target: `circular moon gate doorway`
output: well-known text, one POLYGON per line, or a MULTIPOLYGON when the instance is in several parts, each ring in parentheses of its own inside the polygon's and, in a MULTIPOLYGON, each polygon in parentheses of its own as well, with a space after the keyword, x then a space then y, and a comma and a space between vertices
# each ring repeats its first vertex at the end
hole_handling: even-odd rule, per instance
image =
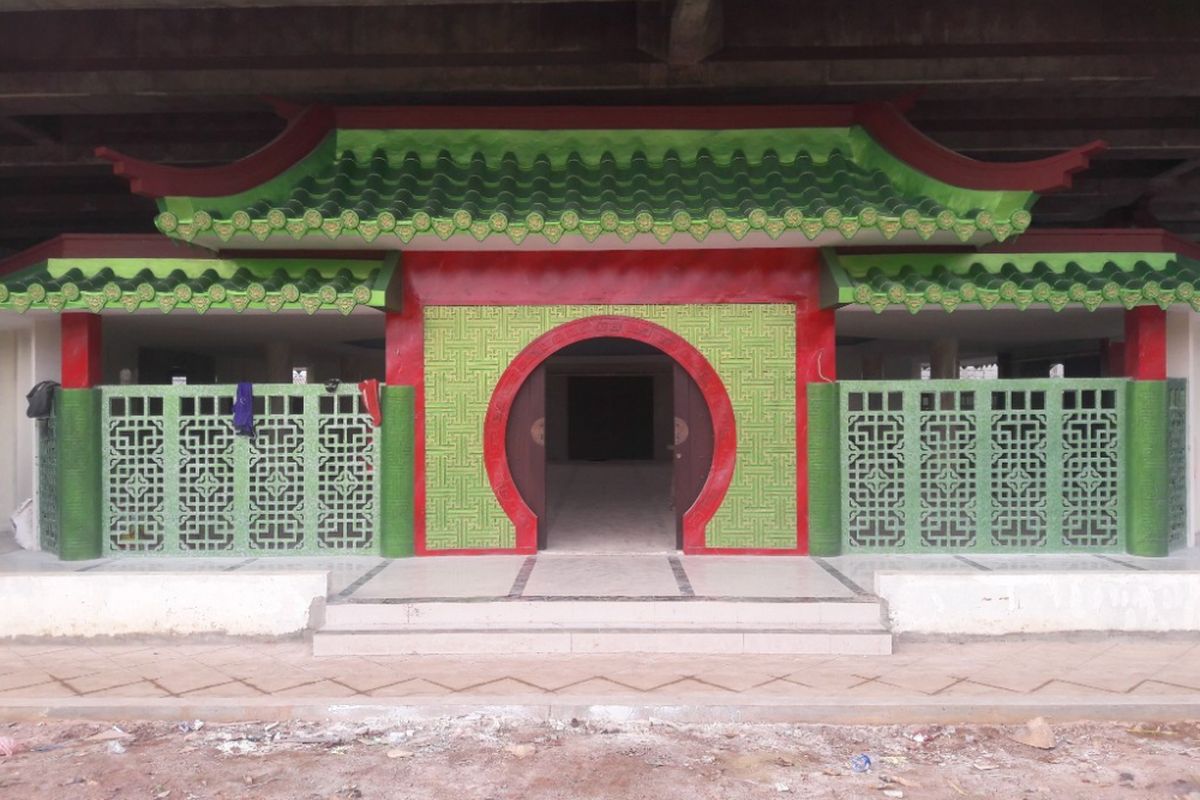
POLYGON ((598 316, 566 323, 540 336, 515 357, 498 382, 491 399, 485 424, 484 453, 489 480, 499 501, 516 528, 516 551, 530 553, 555 542, 547 507, 547 454, 578 464, 618 464, 620 459, 641 458, 645 475, 657 475, 663 486, 663 503, 673 506, 674 546, 693 553, 705 549, 705 529, 729 489, 736 456, 735 421, 727 391, 714 369, 699 351, 675 333, 657 324, 626 317, 598 316), (618 353, 624 357, 593 358, 618 353))

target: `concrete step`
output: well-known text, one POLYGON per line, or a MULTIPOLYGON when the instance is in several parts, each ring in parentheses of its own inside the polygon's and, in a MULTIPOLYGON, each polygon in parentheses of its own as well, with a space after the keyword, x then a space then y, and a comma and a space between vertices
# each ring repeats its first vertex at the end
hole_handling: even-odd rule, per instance
POLYGON ((774 601, 752 600, 688 600, 674 601, 604 600, 470 601, 466 602, 426 601, 386 603, 345 603, 328 605, 325 614, 324 630, 375 630, 447 628, 461 629, 506 628, 620 627, 723 628, 740 627, 812 629, 832 625, 867 629, 879 626, 883 617, 879 600, 830 598, 774 601))
POLYGON ((892 651, 892 635, 881 627, 858 629, 835 627, 813 629, 783 628, 705 628, 693 627, 588 628, 554 628, 428 629, 319 630, 313 637, 314 656, 364 656, 462 654, 584 654, 643 653, 835 655, 889 655, 892 651))

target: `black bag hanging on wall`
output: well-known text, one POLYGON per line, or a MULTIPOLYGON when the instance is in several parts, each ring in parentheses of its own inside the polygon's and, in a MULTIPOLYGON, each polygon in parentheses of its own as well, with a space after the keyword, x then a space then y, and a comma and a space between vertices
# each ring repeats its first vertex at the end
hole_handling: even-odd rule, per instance
POLYGON ((42 381, 35 385, 26 396, 28 404, 26 414, 28 418, 43 419, 50 417, 53 411, 54 395, 60 384, 54 381, 42 381))

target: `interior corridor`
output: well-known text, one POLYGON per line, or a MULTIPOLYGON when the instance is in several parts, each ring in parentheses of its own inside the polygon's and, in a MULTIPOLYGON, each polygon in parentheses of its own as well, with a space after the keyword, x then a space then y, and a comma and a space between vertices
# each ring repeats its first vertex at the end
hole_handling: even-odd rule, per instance
POLYGON ((664 552, 676 550, 676 535, 673 510, 670 505, 672 476, 672 462, 639 460, 634 461, 572 462, 548 463, 546 468, 548 524, 549 530, 547 552, 615 553, 664 552))

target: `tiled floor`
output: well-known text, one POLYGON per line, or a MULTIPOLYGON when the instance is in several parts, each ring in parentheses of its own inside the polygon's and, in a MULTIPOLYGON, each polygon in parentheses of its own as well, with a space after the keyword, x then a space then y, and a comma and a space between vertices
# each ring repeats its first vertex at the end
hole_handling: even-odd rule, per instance
POLYGON ((547 546, 549 551, 601 553, 666 552, 675 550, 676 536, 674 515, 671 508, 672 466, 670 462, 635 462, 583 462, 551 463, 547 465, 547 546))
POLYGON ((548 656, 313 658, 307 642, 95 645, 32 644, 0 646, 0 702, 86 698, 284 698, 299 699, 483 696, 493 699, 555 696, 563 701, 617 695, 644 703, 792 702, 841 696, 846 702, 976 697, 980 702, 1089 696, 1100 702, 1122 697, 1170 695, 1200 702, 1200 640, 1193 638, 1138 638, 1106 637, 1068 641, 1041 639, 958 643, 908 642, 890 656, 548 656))
POLYGON ((578 554, 547 552, 533 557, 499 555, 420 558, 388 560, 373 556, 222 558, 116 558, 64 563, 51 554, 8 549, 5 537, 0 537, 0 574, 58 572, 327 570, 331 575, 331 597, 336 601, 414 598, 591 597, 738 597, 783 598, 846 597, 872 593, 877 571, 931 572, 1022 571, 1200 571, 1200 547, 1182 550, 1165 559, 1138 558, 1122 554, 1034 555, 859 555, 824 558, 791 557, 687 556, 664 554, 578 554))

